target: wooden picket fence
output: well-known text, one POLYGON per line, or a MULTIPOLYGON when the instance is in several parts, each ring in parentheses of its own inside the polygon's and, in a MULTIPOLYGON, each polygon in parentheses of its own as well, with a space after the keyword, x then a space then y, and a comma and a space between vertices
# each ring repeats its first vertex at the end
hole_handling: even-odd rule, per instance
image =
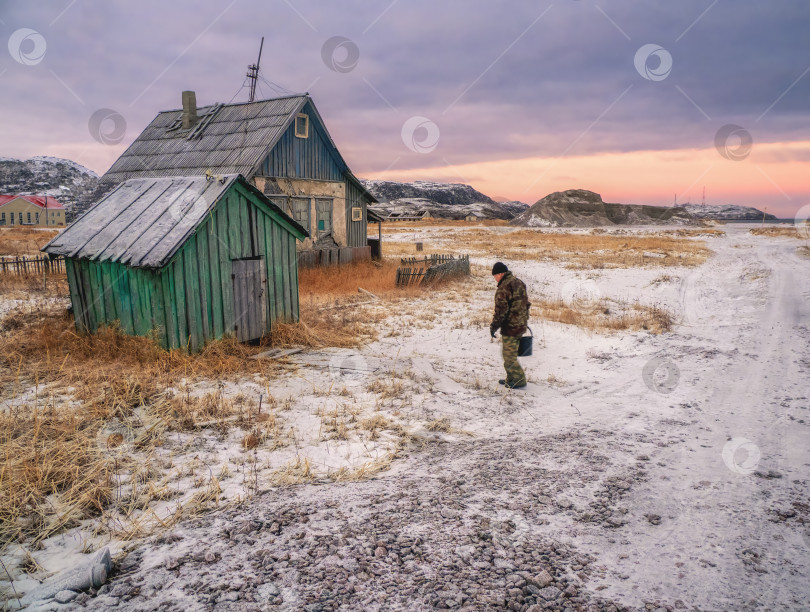
POLYGON ((421 267, 405 267, 397 269, 396 285, 402 287, 417 285, 430 285, 447 279, 470 274, 469 254, 456 258, 451 255, 432 255, 423 259, 405 258, 401 260, 402 265, 415 266, 422 263, 421 267))
POLYGON ((28 257, 0 258, 0 275, 4 274, 22 276, 40 276, 44 274, 65 274, 65 263, 63 257, 53 258, 45 256, 43 257, 28 257))

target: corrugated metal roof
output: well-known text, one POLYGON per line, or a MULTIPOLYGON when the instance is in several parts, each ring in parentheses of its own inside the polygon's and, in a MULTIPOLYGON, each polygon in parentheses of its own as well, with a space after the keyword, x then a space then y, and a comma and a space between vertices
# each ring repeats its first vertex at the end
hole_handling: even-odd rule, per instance
MULTIPOLYGON (((240 175, 232 174, 210 180, 204 177, 138 178, 128 180, 117 187, 42 249, 52 255, 62 255, 69 258, 119 262, 128 266, 158 268, 164 266, 192 234, 231 186, 238 181, 263 198, 261 194, 240 175)), ((308 233, 283 211, 265 198, 264 202, 304 236, 308 233)))
POLYGON ((201 176, 209 169, 219 174, 241 174, 251 177, 257 167, 283 134, 295 116, 310 99, 308 95, 297 95, 255 102, 227 105, 220 104, 197 108, 199 121, 190 131, 176 127, 183 110, 161 111, 141 134, 101 178, 101 183, 119 183, 132 178, 174 176, 201 176))

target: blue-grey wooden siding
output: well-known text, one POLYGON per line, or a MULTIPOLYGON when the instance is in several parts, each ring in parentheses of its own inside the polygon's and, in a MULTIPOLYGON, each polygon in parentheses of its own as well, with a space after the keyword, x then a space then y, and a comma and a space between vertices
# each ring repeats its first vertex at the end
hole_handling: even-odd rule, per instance
POLYGON ((295 121, 293 121, 262 164, 259 174, 265 176, 338 181, 342 181, 347 168, 331 145, 324 129, 313 110, 311 104, 307 103, 301 111, 309 116, 309 133, 308 138, 295 137, 295 121))
POLYGON ((363 247, 367 246, 367 207, 368 199, 354 181, 346 180, 346 212, 347 234, 347 245, 353 247, 363 247), (363 213, 361 221, 352 221, 351 211, 353 207, 358 207, 362 208, 363 213))

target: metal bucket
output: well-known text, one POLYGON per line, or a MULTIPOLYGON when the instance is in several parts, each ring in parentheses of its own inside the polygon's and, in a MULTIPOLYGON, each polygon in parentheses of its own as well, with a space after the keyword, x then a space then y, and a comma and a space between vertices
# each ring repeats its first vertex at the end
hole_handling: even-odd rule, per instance
POLYGON ((518 357, 527 357, 532 355, 533 343, 533 333, 530 327, 527 328, 530 334, 529 336, 524 336, 519 339, 518 357))

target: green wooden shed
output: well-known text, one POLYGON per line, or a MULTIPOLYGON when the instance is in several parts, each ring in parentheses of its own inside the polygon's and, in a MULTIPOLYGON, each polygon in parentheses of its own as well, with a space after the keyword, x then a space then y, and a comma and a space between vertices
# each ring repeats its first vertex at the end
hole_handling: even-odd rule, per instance
POLYGON ((239 174, 217 177, 136 178, 124 181, 43 248, 47 254, 64 256, 77 330, 94 333, 101 325, 118 322, 126 333, 137 335, 156 334, 165 348, 184 348, 197 352, 206 341, 232 334, 240 341, 254 341, 270 330, 274 321, 297 321, 299 316, 298 281, 296 241, 308 238, 308 232, 239 174))

